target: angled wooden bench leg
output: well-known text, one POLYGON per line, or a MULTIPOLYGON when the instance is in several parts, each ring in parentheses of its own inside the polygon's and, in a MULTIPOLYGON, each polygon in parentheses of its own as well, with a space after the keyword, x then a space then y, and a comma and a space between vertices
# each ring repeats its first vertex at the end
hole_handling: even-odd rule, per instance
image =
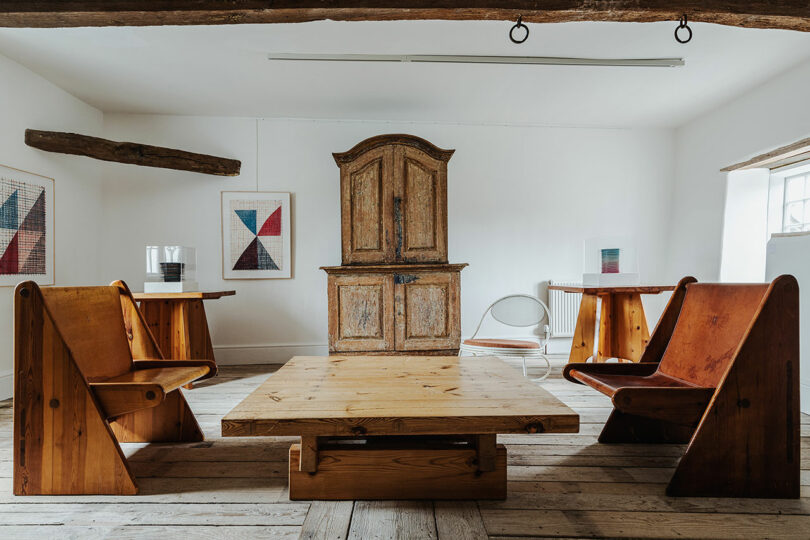
POLYGON ((656 444, 660 443, 679 444, 686 444, 690 439, 695 429, 662 420, 653 419, 626 413, 614 409, 599 436, 598 442, 610 444, 629 443, 656 444))
POLYGON ((89 387, 76 366, 70 352, 42 306, 42 298, 38 290, 24 283, 16 290, 15 324, 26 327, 25 339, 15 339, 14 454, 14 491, 15 495, 99 494, 132 495, 139 491, 124 456, 89 387))
POLYGON ((204 440, 203 434, 181 391, 177 389, 168 393, 164 401, 158 406, 140 410, 119 416, 110 422, 113 433, 120 442, 196 442, 204 440))
POLYGON ((667 495, 680 496, 795 498, 800 497, 800 442, 799 377, 799 321, 798 284, 793 276, 781 276, 772 283, 766 300, 739 351, 735 360, 703 417, 700 424, 667 489, 667 495))

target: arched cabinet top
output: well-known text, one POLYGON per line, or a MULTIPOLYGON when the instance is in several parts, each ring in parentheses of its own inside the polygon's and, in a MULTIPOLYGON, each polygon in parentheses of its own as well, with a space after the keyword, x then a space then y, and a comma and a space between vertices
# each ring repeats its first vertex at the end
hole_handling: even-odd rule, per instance
POLYGON ((348 151, 340 153, 333 153, 333 156, 338 166, 354 161, 363 154, 371 150, 382 146, 393 145, 403 145, 412 147, 417 149, 440 161, 448 161, 456 150, 450 149, 442 149, 434 145, 428 141, 416 136, 405 134, 388 134, 371 137, 357 144, 348 151))

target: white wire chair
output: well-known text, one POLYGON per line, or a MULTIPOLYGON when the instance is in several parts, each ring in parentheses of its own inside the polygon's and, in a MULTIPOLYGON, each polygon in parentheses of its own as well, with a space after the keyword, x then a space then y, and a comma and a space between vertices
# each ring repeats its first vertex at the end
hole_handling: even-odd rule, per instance
POLYGON ((523 375, 528 377, 527 368, 527 359, 543 359, 546 364, 546 372, 542 377, 531 379, 536 382, 546 379, 552 370, 547 356, 550 327, 550 311, 546 304, 538 298, 530 295, 520 294, 515 294, 502 297, 491 304, 483 314, 471 338, 464 340, 460 346, 459 355, 482 356, 495 356, 507 358, 522 358, 523 375), (485 339, 476 337, 488 312, 492 318, 505 325, 515 327, 523 327, 536 326, 546 319, 547 323, 544 327, 544 339, 539 343, 533 341, 505 339, 485 339))

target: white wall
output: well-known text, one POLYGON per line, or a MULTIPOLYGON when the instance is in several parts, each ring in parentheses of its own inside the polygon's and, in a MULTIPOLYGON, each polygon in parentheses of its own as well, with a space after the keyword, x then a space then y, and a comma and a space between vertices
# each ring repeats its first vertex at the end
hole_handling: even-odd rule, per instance
POLYGON ((720 280, 726 282, 762 282, 765 277, 766 249, 768 238, 768 217, 770 177, 770 171, 766 169, 737 170, 728 174, 724 212, 720 280))
MULTIPOLYGON (((24 143, 24 132, 26 128, 99 134, 102 127, 102 113, 78 100, 39 76, 5 57, 0 56, 0 164, 55 178, 55 280, 58 285, 96 284, 100 276, 98 261, 99 228, 101 223, 101 168, 87 159, 47 153, 27 147, 24 143)), ((0 400, 12 396, 13 345, 13 287, 0 287, 0 391, 0 400)))
POLYGON ((726 178, 720 169, 759 154, 810 136, 810 107, 808 101, 810 82, 810 61, 775 78, 718 109, 697 119, 678 129, 675 136, 676 158, 675 188, 673 194, 671 232, 669 238, 666 277, 671 280, 690 274, 701 280, 718 280, 720 269, 726 178))
MULTIPOLYGON (((331 152, 344 151, 365 138, 381 133, 404 132, 424 137, 440 147, 457 149, 449 164, 449 259, 471 264, 462 274, 462 331, 469 335, 490 300, 513 291, 541 294, 541 281, 578 277, 581 272, 583 239, 597 235, 637 235, 642 278, 655 282, 663 273, 673 162, 673 139, 670 131, 377 122, 237 119, 107 114, 104 120, 105 137, 184 148, 243 160, 242 175, 232 179, 112 164, 105 164, 102 281, 124 278, 137 291, 143 286, 143 247, 148 243, 176 243, 197 246, 199 283, 205 289, 235 288, 238 295, 208 303, 209 320, 219 361, 282 361, 297 353, 325 353, 327 329, 326 278, 319 266, 340 264, 339 177, 331 152), (293 280, 224 281, 221 268, 220 190, 254 190, 257 185, 262 190, 293 192, 293 280)), ((661 300, 650 302, 649 319, 656 321, 661 300)))

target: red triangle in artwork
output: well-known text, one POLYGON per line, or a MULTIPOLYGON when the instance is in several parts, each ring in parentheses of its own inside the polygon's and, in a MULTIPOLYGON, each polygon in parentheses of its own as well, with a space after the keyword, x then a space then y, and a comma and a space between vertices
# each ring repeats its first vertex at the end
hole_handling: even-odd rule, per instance
POLYGON ((8 245, 6 250, 0 258, 0 274, 17 274, 19 270, 18 263, 18 233, 15 233, 11 241, 8 245))
POLYGON ((270 215, 261 228, 257 236, 281 236, 281 207, 279 207, 270 215))

